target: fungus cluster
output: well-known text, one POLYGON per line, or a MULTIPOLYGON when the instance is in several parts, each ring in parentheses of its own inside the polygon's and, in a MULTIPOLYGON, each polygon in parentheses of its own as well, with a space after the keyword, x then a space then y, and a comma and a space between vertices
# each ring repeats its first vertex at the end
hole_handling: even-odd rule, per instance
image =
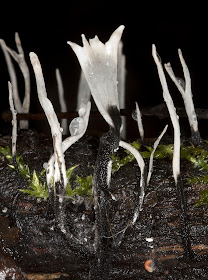
MULTIPOLYGON (((77 103, 78 117, 72 120, 69 126, 70 136, 63 141, 61 136, 67 133, 66 119, 60 125, 52 104, 48 98, 40 62, 37 55, 31 51, 30 58, 35 75, 39 100, 50 125, 54 151, 46 166, 46 178, 49 191, 50 203, 55 207, 57 228, 67 241, 69 246, 75 253, 84 257, 92 258, 90 273, 91 279, 109 279, 109 266, 111 262, 111 251, 119 246, 123 240, 126 230, 130 226, 134 226, 142 210, 145 193, 150 181, 153 170, 153 156, 160 141, 167 129, 167 125, 155 142, 149 161, 149 170, 147 170, 144 160, 138 150, 123 140, 125 133, 121 135, 124 124, 120 114, 120 107, 124 109, 125 89, 125 58, 122 52, 121 38, 124 28, 123 24, 112 33, 109 40, 104 44, 96 36, 88 41, 82 34, 83 47, 71 42, 68 42, 78 59, 81 67, 81 73, 77 103), (67 180, 64 154, 66 150, 83 136, 87 129, 91 106, 91 94, 100 113, 109 126, 109 131, 101 137, 96 162, 94 167, 93 184, 93 199, 95 218, 95 237, 92 251, 84 241, 75 236, 68 226, 66 220, 66 192, 67 180), (129 223, 120 231, 112 236, 108 218, 107 204, 116 199, 110 191, 112 164, 111 156, 120 146, 134 155, 140 170, 138 193, 129 223)), ((15 35, 18 53, 8 48, 3 40, 0 41, 7 63, 11 81, 9 85, 9 100, 13 118, 12 154, 14 158, 16 151, 16 116, 15 109, 19 112, 29 113, 30 87, 28 68, 24 59, 24 53, 22 49, 18 34, 15 35), (22 105, 19 99, 15 74, 9 54, 17 61, 25 78, 25 98, 22 105)), ((182 239, 185 252, 188 257, 193 255, 190 247, 186 221, 185 202, 180 174, 180 128, 178 115, 169 91, 162 64, 156 51, 156 45, 152 45, 152 54, 157 67, 160 81, 162 86, 163 96, 168 109, 174 130, 173 175, 177 189, 180 203, 182 230, 186 233, 182 239)), ((179 57, 184 71, 185 85, 183 86, 176 77, 169 63, 165 64, 165 68, 182 95, 191 128, 193 141, 195 145, 199 144, 200 138, 197 120, 192 98, 191 87, 191 80, 189 72, 181 51, 179 49, 179 57)), ((59 71, 57 68, 56 75, 62 113, 67 111, 64 101, 64 91, 59 71)), ((144 141, 144 129, 142 123, 142 119, 138 104, 136 102, 136 116, 141 140, 144 141)), ((21 123, 20 128, 26 128, 28 123, 21 123)))

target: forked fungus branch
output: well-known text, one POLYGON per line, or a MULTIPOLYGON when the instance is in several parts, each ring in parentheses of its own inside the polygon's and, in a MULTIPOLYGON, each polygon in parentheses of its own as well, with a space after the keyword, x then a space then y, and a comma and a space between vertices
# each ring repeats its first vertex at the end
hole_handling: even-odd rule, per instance
POLYGON ((200 140, 200 136, 198 128, 198 123, 196 114, 195 110, 192 96, 191 83, 191 79, 189 71, 182 54, 181 50, 179 48, 178 52, 181 64, 183 69, 185 80, 185 88, 180 82, 180 81, 175 75, 173 71, 170 63, 165 64, 165 68, 167 71, 172 80, 175 84, 180 92, 183 98, 185 107, 189 122, 191 130, 192 136, 192 141, 194 145, 199 145, 200 140))
MULTIPOLYGON (((25 60, 24 53, 18 33, 15 33, 15 40, 18 52, 15 51, 9 48, 4 41, 5 40, 0 39, 0 43, 4 54, 8 69, 13 89, 13 94, 14 104, 16 109, 18 113, 27 113, 29 112, 30 104, 30 77, 29 70, 27 64, 25 60), (17 62, 20 68, 24 78, 25 86, 25 93, 24 97, 23 102, 21 102, 18 90, 18 86, 17 81, 15 70, 12 62, 10 56, 17 62)), ((28 127, 28 121, 24 120, 20 120, 20 128, 23 129, 27 129, 28 127)))

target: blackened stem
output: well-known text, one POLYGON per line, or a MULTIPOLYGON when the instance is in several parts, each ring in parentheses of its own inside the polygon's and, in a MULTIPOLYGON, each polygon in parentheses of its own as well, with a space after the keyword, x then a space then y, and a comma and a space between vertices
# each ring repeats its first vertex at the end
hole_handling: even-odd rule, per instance
POLYGON ((120 136, 118 131, 110 126, 109 132, 101 137, 95 169, 93 180, 94 209, 95 211, 96 233, 95 239, 96 255, 94 262, 91 264, 90 275, 90 279, 94 279, 99 280, 109 279, 110 268, 111 264, 112 252, 112 238, 109 238, 111 235, 109 220, 108 210, 111 197, 109 194, 109 185, 111 173, 111 155, 113 154, 114 150, 118 148, 119 144, 120 136))
POLYGON ((192 129, 191 127, 191 141, 195 147, 199 145, 201 141, 201 139, 199 131, 194 131, 193 127, 192 129))
POLYGON ((187 210, 185 198, 184 195, 183 184, 180 174, 177 179, 177 183, 176 185, 177 189, 177 193, 179 205, 180 212, 181 212, 180 216, 181 226, 181 232, 182 244, 184 251, 184 255, 185 259, 191 260, 192 259, 196 256, 195 255, 193 251, 191 246, 190 235, 188 226, 187 215, 187 210))

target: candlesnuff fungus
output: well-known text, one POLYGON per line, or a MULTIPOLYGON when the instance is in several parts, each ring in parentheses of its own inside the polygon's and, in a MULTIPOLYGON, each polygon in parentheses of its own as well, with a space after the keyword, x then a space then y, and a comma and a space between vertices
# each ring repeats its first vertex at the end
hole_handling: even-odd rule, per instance
POLYGON ((50 126, 53 139, 53 144, 55 156, 55 160, 53 165, 49 165, 48 168, 47 173, 50 178, 50 182, 48 182, 49 192, 53 186, 55 192, 55 183, 60 182, 59 191, 60 193, 62 188, 66 189, 67 182, 65 162, 64 158, 64 154, 62 148, 62 130, 59 123, 52 104, 47 97, 46 89, 41 66, 38 57, 35 53, 31 52, 30 54, 30 58, 34 71, 36 79, 37 88, 39 101, 45 113, 48 120, 50 126))
POLYGON ((183 97, 185 108, 188 118, 191 129, 192 137, 192 141, 194 145, 198 145, 200 141, 200 136, 198 128, 198 123, 196 114, 193 101, 191 87, 191 79, 189 71, 182 54, 181 50, 179 48, 178 52, 180 60, 183 70, 185 79, 185 83, 180 81, 182 80, 178 78, 177 78, 174 73, 173 71, 170 63, 165 64, 165 68, 172 80, 175 84, 183 97))
POLYGON ((179 119, 176 113, 176 110, 168 88, 162 65, 157 53, 155 45, 153 43, 152 48, 152 54, 157 67, 158 72, 163 91, 163 97, 166 103, 170 116, 174 129, 174 142, 173 163, 173 174, 176 185, 177 183, 178 177, 180 173, 180 132, 179 119))
POLYGON ((117 78, 117 71, 118 47, 124 27, 125 26, 121 26, 115 30, 106 44, 101 43, 96 35, 94 39, 87 41, 84 35, 82 35, 83 47, 71 42, 68 42, 77 56, 95 102, 101 114, 109 126, 109 132, 105 134, 101 137, 100 142, 97 159, 95 165, 93 180, 93 192, 96 228, 95 237, 95 253, 96 255, 93 266, 91 270, 91 279, 109 279, 109 274, 112 255, 111 253, 112 245, 111 234, 107 207, 110 198, 114 199, 109 190, 111 175, 112 163, 111 156, 113 153, 119 146, 121 126, 121 119, 119 109, 117 78))
MULTIPOLYGON (((123 51, 123 44, 121 40, 118 46, 118 68, 117 79, 118 91, 119 107, 120 109, 124 109, 126 108, 126 104, 125 87, 126 70, 125 65, 126 61, 125 56, 122 51, 123 51)), ((124 116, 122 116, 122 122, 123 128, 121 133, 121 137, 124 139, 126 139, 126 117, 124 116)))
POLYGON ((163 91, 163 97, 166 103, 174 129, 174 142, 173 161, 172 165, 173 169, 173 174, 175 183, 177 190, 179 205, 181 213, 180 217, 181 223, 181 233, 182 243, 184 250, 184 256, 189 259, 193 258, 194 254, 192 250, 191 245, 188 226, 187 223, 187 216, 186 203, 184 195, 183 184, 180 175, 180 132, 179 117, 177 116, 175 107, 173 101, 169 92, 165 76, 161 62, 157 53, 155 45, 153 43, 152 48, 152 53, 155 63, 156 63, 159 76, 163 91))
MULTIPOLYGON (((64 154, 66 150, 77 141, 85 134, 88 124, 90 111, 91 107, 91 103, 89 100, 87 104, 82 103, 80 108, 78 112, 79 116, 71 121, 69 128, 71 136, 66 138, 62 143, 62 150, 64 154)), ((48 163, 47 168, 48 171, 53 170, 53 168, 55 160, 55 155, 53 154, 50 158, 48 163)), ((49 186, 53 175, 51 172, 48 172, 47 175, 47 183, 49 186)))
MULTIPOLYGON (((15 40, 18 52, 16 52, 8 47, 6 44, 4 40, 0 39, 0 42, 5 58, 13 89, 13 96, 15 107, 18 113, 27 113, 29 112, 30 102, 30 77, 29 70, 27 64, 25 60, 24 53, 18 33, 16 31, 15 36, 15 40), (18 64, 20 68, 24 78, 25 86, 25 95, 22 103, 18 92, 17 80, 15 70, 12 62, 10 56, 14 57, 13 58, 18 64)), ((28 127, 28 120, 21 120, 20 123, 20 128, 23 129, 27 129, 28 127)))
POLYGON ((81 67, 89 86, 91 93, 98 108, 103 117, 110 126, 114 128, 114 123, 108 111, 110 107, 114 107, 118 108, 117 72, 117 55, 118 46, 124 27, 122 24, 121 26, 114 31, 110 38, 108 42, 104 44, 96 36, 88 42, 82 33, 82 37, 83 47, 71 42, 67 42, 72 48, 76 55, 80 63, 81 67))

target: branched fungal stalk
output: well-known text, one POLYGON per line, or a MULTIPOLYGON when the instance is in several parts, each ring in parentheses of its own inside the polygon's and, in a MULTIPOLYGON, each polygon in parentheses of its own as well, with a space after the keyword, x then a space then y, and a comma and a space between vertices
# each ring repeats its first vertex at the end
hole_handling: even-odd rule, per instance
POLYGON ((80 257, 85 258, 91 258, 92 254, 82 241, 79 240, 70 230, 67 225, 66 218, 66 200, 65 202, 67 182, 66 171, 64 156, 64 152, 70 145, 81 137, 84 133, 86 129, 88 121, 90 108, 90 103, 89 103, 81 108, 79 114, 82 120, 80 125, 78 126, 77 133, 72 137, 71 141, 66 141, 64 146, 62 143, 62 130, 59 123, 56 115, 52 105, 50 101, 47 97, 46 89, 41 67, 39 60, 36 54, 31 52, 30 57, 31 61, 35 74, 38 94, 39 100, 48 120, 50 126, 53 139, 54 154, 49 161, 47 169, 47 176, 49 176, 50 180, 47 180, 50 193, 53 187, 54 191, 59 193, 55 198, 55 213, 57 225, 57 229, 59 230, 60 234, 66 241, 70 249, 76 254, 80 257), (57 184, 59 188, 55 188, 57 184))
MULTIPOLYGON (((64 189, 66 189, 67 181, 66 174, 66 170, 63 150, 62 149, 62 130, 59 123, 53 107, 50 101, 47 97, 47 96, 44 79, 43 77, 42 70, 39 60, 36 54, 31 52, 30 54, 30 58, 34 71, 36 79, 37 88, 39 101, 45 113, 49 123, 52 135, 53 140, 53 144, 55 157, 55 161, 54 166, 51 166, 51 170, 48 172, 54 176, 54 180, 53 181, 54 185, 58 182, 61 184, 64 189)), ((61 191, 60 189, 59 192, 61 191)))
POLYGON ((180 49, 179 48, 178 52, 181 64, 183 69, 185 80, 185 84, 184 88, 183 86, 180 82, 180 81, 175 75, 173 71, 170 63, 165 64, 165 68, 167 71, 170 77, 177 87, 181 94, 183 98, 186 111, 191 129, 192 137, 192 141, 194 145, 198 145, 200 141, 200 136, 198 128, 198 123, 196 114, 193 101, 191 87, 191 79, 189 71, 180 49))
POLYGON ((173 163, 173 174, 176 185, 177 183, 178 177, 180 173, 180 133, 179 118, 176 113, 176 111, 171 95, 170 95, 166 80, 161 62, 156 51, 156 48, 154 44, 152 47, 152 53, 155 63, 156 63, 159 76, 163 91, 163 97, 166 103, 170 116, 174 129, 174 142, 173 163))
MULTIPOLYGON (((13 95, 15 107, 18 113, 27 113, 29 112, 30 102, 30 77, 29 70, 27 64, 25 60, 24 53, 18 33, 15 33, 15 40, 18 52, 15 51, 9 48, 4 41, 1 38, 0 42, 2 49, 3 50, 9 73, 13 89, 13 95), (25 84, 25 93, 24 98, 22 103, 19 96, 15 70, 11 60, 10 56, 10 54, 13 58, 18 64, 20 68, 24 78, 25 84)), ((28 121, 26 120, 21 120, 20 123, 20 128, 23 129, 27 129, 28 127, 28 121)))
MULTIPOLYGON (((71 121, 69 128, 71 136, 66 138, 62 143, 62 150, 64 154, 65 152, 65 151, 77 141, 85 134, 88 124, 91 105, 90 101, 89 100, 87 104, 82 103, 80 108, 78 112, 79 116, 71 121)), ((53 175, 51 172, 51 170, 53 170, 52 166, 54 166, 55 159, 55 155, 53 154, 50 158, 47 169, 48 170, 47 175, 47 183, 49 186, 53 175)))
POLYGON ((96 35, 94 39, 87 41, 84 35, 82 35, 83 47, 81 47, 74 43, 70 42, 69 43, 77 56, 89 86, 91 93, 100 112, 103 117, 109 125, 109 132, 101 137, 95 168, 93 179, 93 186, 94 206, 96 223, 95 250, 95 261, 91 263, 90 279, 109 279, 111 260, 112 240, 108 238, 111 234, 110 230, 108 214, 108 205, 112 199, 109 189, 111 176, 111 156, 118 147, 119 146, 121 126, 121 119, 119 111, 118 93, 117 86, 117 68, 118 46, 124 27, 123 25, 114 31, 109 40, 105 45, 101 42, 96 35))
POLYGON ((181 218, 181 233, 182 243, 184 250, 184 257, 189 259, 193 258, 194 254, 192 250, 191 245, 188 226, 187 221, 187 214, 186 203, 184 195, 183 184, 180 175, 180 129, 178 117, 176 113, 176 110, 174 106, 173 101, 169 92, 165 76, 161 62, 156 51, 155 44, 152 47, 152 53, 155 63, 156 63, 159 76, 163 91, 163 97, 166 103, 174 129, 174 140, 173 163, 173 174, 177 191, 179 206, 181 213, 180 220, 181 218))

